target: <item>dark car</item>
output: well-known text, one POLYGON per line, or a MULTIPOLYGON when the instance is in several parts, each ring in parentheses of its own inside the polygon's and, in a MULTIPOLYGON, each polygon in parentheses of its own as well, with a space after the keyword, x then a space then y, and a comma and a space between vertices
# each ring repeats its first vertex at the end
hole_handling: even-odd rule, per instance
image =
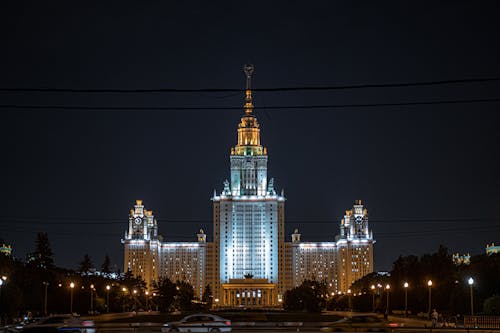
POLYGON ((26 325, 22 327, 21 332, 26 333, 40 333, 45 332, 50 333, 57 332, 80 333, 95 333, 95 325, 93 321, 89 320, 81 320, 80 317, 75 316, 71 315, 55 315, 42 319, 38 322, 26 325))
POLYGON ((321 332, 331 332, 350 331, 363 330, 371 332, 383 332, 388 331, 392 328, 400 327, 403 325, 400 323, 392 322, 382 319, 375 315, 355 315, 343 318, 327 326, 321 328, 321 332))

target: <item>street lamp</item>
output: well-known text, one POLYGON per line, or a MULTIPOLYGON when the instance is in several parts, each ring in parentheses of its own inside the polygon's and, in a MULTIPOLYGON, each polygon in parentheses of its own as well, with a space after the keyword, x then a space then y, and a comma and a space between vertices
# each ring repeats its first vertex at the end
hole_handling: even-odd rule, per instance
POLYGON ((127 290, 124 286, 122 289, 123 293, 123 295, 122 308, 123 312, 125 312, 125 295, 127 290))
POLYGON ((471 310, 471 316, 475 315, 474 314, 473 307, 473 288, 474 280, 471 276, 470 278, 469 276, 468 283, 470 287, 470 294, 471 310))
POLYGON ((45 281, 43 282, 42 282, 44 286, 44 315, 47 316, 47 295, 48 287, 49 283, 45 281))
POLYGON ((429 289, 428 290, 428 314, 430 318, 431 310, 432 292, 432 284, 433 284, 432 280, 428 280, 427 284, 429 289))
POLYGON ((407 290, 409 286, 408 282, 404 282, 404 283, 403 287, 404 285, 405 295, 405 317, 407 317, 407 290))
POLYGON ((70 284, 70 312, 72 315, 73 311, 73 290, 75 286, 75 285, 72 281, 70 284))
POLYGON ((375 285, 371 285, 372 295, 372 312, 375 312, 375 285))
POLYGON ((388 284, 387 283, 385 287, 387 296, 386 305, 386 313, 388 316, 389 312, 389 299, 390 285, 388 284))
MULTIPOLYGON (((7 279, 7 277, 6 276, 2 276, 0 279, 0 327, 2 324, 2 316, 1 299, 1 293, 2 287, 4 283, 7 279)), ((7 325, 7 321, 5 324, 7 325)))
POLYGON ((106 307, 108 314, 109 312, 109 297, 110 285, 107 285, 106 288, 106 294, 107 298, 106 307))
POLYGON ((137 290, 134 289, 133 291, 134 297, 134 310, 137 311, 137 300, 136 293, 137 295, 137 290))
POLYGON ((349 289, 347 290, 348 298, 348 307, 349 311, 352 311, 351 298, 351 289, 349 289))
POLYGON ((93 294, 94 286, 92 283, 90 286, 90 313, 93 314, 93 294))
POLYGON ((149 293, 148 291, 145 291, 146 303, 146 311, 149 311, 148 307, 148 303, 149 293))

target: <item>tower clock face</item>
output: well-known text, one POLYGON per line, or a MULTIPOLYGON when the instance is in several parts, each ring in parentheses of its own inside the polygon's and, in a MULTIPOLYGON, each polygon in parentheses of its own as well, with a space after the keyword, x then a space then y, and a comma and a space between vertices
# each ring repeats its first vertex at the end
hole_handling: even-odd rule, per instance
POLYGON ((135 224, 140 225, 142 221, 142 219, 140 218, 135 218, 135 224))

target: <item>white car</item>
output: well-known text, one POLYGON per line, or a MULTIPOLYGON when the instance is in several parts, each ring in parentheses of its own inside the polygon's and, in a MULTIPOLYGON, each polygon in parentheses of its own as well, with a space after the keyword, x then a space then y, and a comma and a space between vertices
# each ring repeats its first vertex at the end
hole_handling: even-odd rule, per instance
POLYGON ((223 318, 219 316, 211 314, 201 314, 193 314, 185 317, 179 321, 175 322, 165 323, 160 331, 164 332, 223 332, 231 332, 231 321, 223 318))

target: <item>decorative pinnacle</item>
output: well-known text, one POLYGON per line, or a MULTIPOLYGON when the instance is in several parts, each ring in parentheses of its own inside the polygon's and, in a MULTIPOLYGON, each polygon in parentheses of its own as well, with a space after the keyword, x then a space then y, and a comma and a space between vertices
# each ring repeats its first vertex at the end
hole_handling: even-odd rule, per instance
POLYGON ((252 100, 251 85, 251 78, 254 71, 254 66, 251 64, 245 64, 243 68, 244 71, 246 75, 247 80, 246 81, 246 90, 245 109, 245 113, 248 115, 252 114, 253 106, 252 100))
POLYGON ((251 77, 253 73, 254 69, 254 66, 251 64, 245 64, 243 68, 247 78, 246 85, 246 90, 250 90, 251 88, 251 77))

